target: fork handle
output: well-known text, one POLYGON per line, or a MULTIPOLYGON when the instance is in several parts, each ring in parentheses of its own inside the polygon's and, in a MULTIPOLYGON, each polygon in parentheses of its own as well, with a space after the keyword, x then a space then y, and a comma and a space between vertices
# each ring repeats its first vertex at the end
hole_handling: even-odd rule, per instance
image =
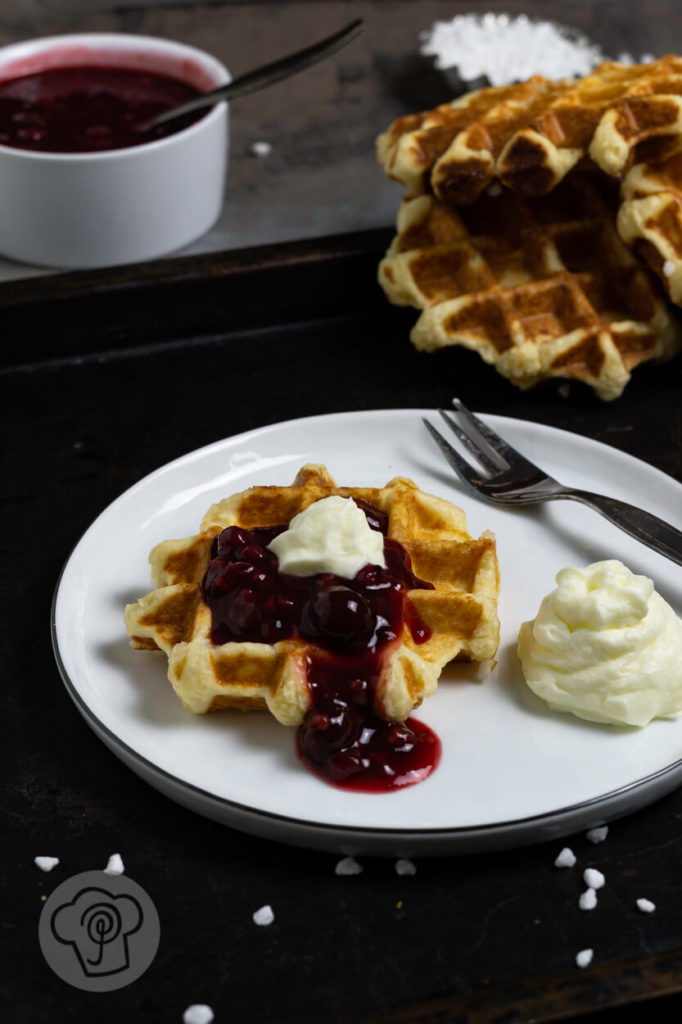
POLYGON ((577 489, 567 488, 556 496, 571 498, 590 507, 612 522, 625 532, 676 563, 682 565, 682 532, 654 515, 625 502, 602 495, 577 489))

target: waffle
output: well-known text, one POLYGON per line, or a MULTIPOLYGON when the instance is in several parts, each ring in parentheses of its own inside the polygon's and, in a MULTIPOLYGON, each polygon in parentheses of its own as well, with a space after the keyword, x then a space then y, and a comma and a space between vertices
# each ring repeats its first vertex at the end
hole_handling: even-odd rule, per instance
POLYGON ((479 90, 425 113, 398 119, 377 141, 377 155, 388 176, 404 184, 409 195, 430 193, 454 205, 468 205, 495 179, 526 197, 547 194, 575 166, 590 159, 611 176, 621 176, 634 162, 671 155, 682 146, 682 58, 667 56, 648 64, 630 65, 606 61, 585 78, 552 81, 537 75, 522 83, 479 90))
POLYGON ((379 280, 390 301, 423 310, 410 336, 417 349, 427 351, 459 344, 473 350, 522 390, 550 377, 583 380, 603 399, 612 400, 622 393, 633 368, 644 361, 671 357, 679 346, 679 328, 660 296, 658 284, 618 237, 614 223, 618 200, 617 187, 602 175, 575 172, 547 196, 528 200, 496 185, 470 206, 457 210, 430 195, 407 197, 398 212, 397 235, 379 268, 379 280))
POLYGON ((314 643, 295 637, 272 644, 231 642, 217 645, 211 641, 211 613, 202 596, 201 581, 209 563, 212 538, 227 525, 249 527, 283 524, 316 500, 333 494, 364 499, 389 514, 388 535, 400 541, 410 554, 414 573, 435 585, 433 590, 411 590, 409 600, 432 634, 426 641, 418 644, 405 624, 398 641, 386 647, 376 692, 379 714, 398 722, 435 689, 442 667, 452 659, 483 661, 494 656, 499 640, 497 605, 499 578, 494 537, 486 532, 476 541, 467 534, 465 514, 452 504, 420 491, 412 481, 399 476, 382 488, 338 488, 324 466, 305 465, 291 487, 254 487, 215 504, 205 515, 198 535, 182 540, 165 541, 154 548, 149 557, 156 589, 125 609, 125 623, 134 648, 164 651, 168 658, 168 676, 181 702, 191 711, 199 713, 224 709, 244 711, 267 708, 284 725, 300 725, 311 703, 305 665, 307 655, 316 649, 314 643))
POLYGON ((405 185, 409 194, 427 193, 436 190, 431 180, 432 171, 441 158, 446 154, 459 135, 489 117, 492 111, 514 110, 522 103, 521 98, 536 86, 540 87, 545 80, 536 76, 523 86, 511 86, 491 87, 469 93, 449 103, 443 104, 431 111, 399 118, 376 141, 377 158, 389 177, 405 185))
POLYGON ((635 165, 626 176, 621 187, 621 204, 618 212, 617 225, 620 236, 643 258, 660 277, 672 302, 682 306, 682 154, 678 154, 666 160, 646 162, 635 165))

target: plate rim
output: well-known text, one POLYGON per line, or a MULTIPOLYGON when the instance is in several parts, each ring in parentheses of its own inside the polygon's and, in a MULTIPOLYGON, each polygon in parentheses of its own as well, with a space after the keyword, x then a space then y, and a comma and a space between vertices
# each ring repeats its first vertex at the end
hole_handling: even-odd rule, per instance
MULTIPOLYGON (((322 823, 257 808, 210 792, 195 784, 179 778, 135 750, 119 737, 92 711, 72 684, 62 660, 55 640, 54 651, 59 671, 68 693, 79 711, 88 724, 96 725, 96 732, 107 733, 112 748, 119 747, 133 760, 139 761, 147 770, 164 778, 173 784, 217 803, 267 820, 282 821, 301 827, 344 833, 368 833, 381 835, 430 836, 477 834, 494 830, 515 829, 519 826, 544 823, 610 801, 634 789, 638 789, 682 768, 682 758, 671 764, 642 778, 595 797, 548 812, 524 817, 476 825, 445 828, 392 828, 374 827, 370 830, 360 826, 337 825, 333 823, 322 823)), ((53 615, 53 641, 55 637, 56 626, 53 615)))

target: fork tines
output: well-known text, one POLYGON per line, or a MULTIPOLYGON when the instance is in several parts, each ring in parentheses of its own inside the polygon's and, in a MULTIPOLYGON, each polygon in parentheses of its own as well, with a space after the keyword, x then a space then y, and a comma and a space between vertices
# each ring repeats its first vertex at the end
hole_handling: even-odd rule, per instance
POLYGON ((443 409, 439 409, 439 414, 443 420, 469 453, 474 456, 480 465, 490 473, 494 473, 507 467, 507 462, 498 453, 493 443, 486 434, 487 428, 482 431, 483 424, 459 403, 455 408, 456 412, 461 413, 463 417, 463 426, 460 426, 454 416, 443 409))
MULTIPOLYGON (((423 418, 423 422, 430 433, 436 442, 446 460, 464 482, 475 488, 483 482, 482 478, 476 477, 474 467, 471 466, 427 419, 423 418)), ((452 426, 449 420, 445 420, 452 426)))
POLYGON ((499 479, 513 475, 528 479, 544 473, 505 441, 493 430, 467 408, 457 397, 452 399, 454 414, 439 408, 440 416, 464 447, 476 460, 478 464, 489 476, 485 477, 459 454, 455 448, 428 422, 424 421, 446 459, 462 479, 476 489, 491 476, 499 479))

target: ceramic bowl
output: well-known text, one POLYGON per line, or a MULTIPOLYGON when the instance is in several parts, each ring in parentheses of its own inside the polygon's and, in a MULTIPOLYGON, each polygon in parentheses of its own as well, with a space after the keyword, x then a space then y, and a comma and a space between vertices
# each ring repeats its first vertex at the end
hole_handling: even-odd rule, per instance
MULTIPOLYGON (((222 207, 228 156, 229 122, 226 102, 211 108, 193 124, 165 137, 126 148, 95 152, 63 153, 27 150, 0 143, 0 253, 13 259, 42 266, 62 268, 91 268, 148 260, 179 249, 201 236, 216 222, 222 207)), ((193 47, 165 39, 134 35, 100 33, 55 36, 9 45, 0 49, 0 81, 55 68, 92 66, 143 69, 177 78, 203 92, 230 81, 229 71, 211 55, 193 47)))

